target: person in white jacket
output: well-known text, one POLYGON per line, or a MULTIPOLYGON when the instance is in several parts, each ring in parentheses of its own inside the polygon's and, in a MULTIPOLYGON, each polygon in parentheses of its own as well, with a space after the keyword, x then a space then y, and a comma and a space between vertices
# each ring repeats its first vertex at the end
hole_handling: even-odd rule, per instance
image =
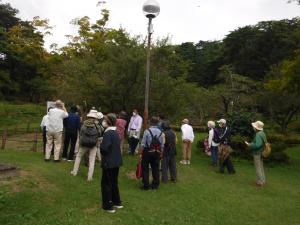
POLYGON ((215 130, 215 122, 213 121, 208 121, 208 123, 207 125, 209 129, 209 139, 208 137, 209 148, 211 152, 211 161, 212 159, 211 166, 212 166, 216 167, 218 162, 218 149, 219 143, 214 142, 214 135, 218 135, 217 134, 215 130))
POLYGON ((188 164, 188 165, 190 164, 191 156, 192 144, 194 140, 194 134, 192 126, 189 125, 189 123, 188 119, 184 119, 182 122, 181 130, 182 132, 183 151, 183 158, 180 162, 180 163, 185 165, 188 164))

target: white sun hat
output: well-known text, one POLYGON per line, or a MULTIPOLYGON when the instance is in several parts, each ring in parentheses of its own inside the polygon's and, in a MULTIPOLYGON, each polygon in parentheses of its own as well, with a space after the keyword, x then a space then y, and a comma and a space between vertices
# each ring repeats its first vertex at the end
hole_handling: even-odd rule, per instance
POLYGON ((257 121, 253 123, 252 122, 252 126, 256 129, 262 131, 264 126, 264 123, 260 121, 257 121))
MULTIPOLYGON (((98 119, 100 119, 100 116, 98 111, 93 109, 92 110, 91 109, 87 115, 87 117, 98 119)), ((103 118, 103 115, 102 116, 103 118)))

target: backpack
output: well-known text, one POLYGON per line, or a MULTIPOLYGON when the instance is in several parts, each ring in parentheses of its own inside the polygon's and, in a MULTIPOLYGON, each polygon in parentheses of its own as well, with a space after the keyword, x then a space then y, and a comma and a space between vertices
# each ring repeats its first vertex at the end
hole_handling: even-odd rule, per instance
POLYGON ((159 139, 162 134, 162 131, 159 136, 153 136, 153 134, 149 128, 148 130, 151 136, 151 142, 149 148, 150 152, 151 151, 161 152, 162 151, 161 147, 161 143, 160 143, 159 139))
POLYGON ((99 132, 95 124, 94 125, 93 127, 89 127, 85 126, 86 128, 82 134, 80 141, 81 146, 91 148, 96 146, 98 140, 99 134, 99 132))
POLYGON ((216 143, 219 143, 220 141, 220 130, 215 128, 213 130, 213 136, 212 140, 216 143))
POLYGON ((264 144, 264 148, 262 154, 262 155, 264 158, 268 158, 271 153, 271 144, 267 142, 269 141, 265 140, 267 139, 261 136, 263 140, 264 144))

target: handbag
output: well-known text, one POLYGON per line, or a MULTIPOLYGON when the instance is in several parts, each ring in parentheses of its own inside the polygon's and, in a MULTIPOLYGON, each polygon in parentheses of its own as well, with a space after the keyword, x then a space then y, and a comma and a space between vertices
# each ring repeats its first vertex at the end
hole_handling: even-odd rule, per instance
POLYGON ((136 173, 136 178, 139 179, 142 177, 142 157, 141 155, 137 164, 136 173))

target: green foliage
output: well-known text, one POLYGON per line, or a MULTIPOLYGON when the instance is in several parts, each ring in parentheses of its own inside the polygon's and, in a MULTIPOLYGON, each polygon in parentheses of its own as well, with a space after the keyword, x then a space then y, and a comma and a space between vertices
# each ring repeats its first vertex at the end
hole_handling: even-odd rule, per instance
POLYGON ((230 33, 224 40, 224 53, 225 63, 233 65, 234 68, 237 73, 245 75, 255 79, 263 80, 264 76, 269 72, 271 66, 279 63, 286 58, 294 55, 294 51, 299 45, 299 39, 296 37, 300 27, 299 18, 289 20, 273 21, 264 21, 252 26, 246 26, 238 29, 230 33))
POLYGON ((236 111, 234 112, 229 114, 227 118, 230 129, 233 135, 240 135, 244 136, 249 137, 253 136, 254 132, 254 131, 251 124, 254 120, 255 116, 255 114, 251 112, 236 111))

